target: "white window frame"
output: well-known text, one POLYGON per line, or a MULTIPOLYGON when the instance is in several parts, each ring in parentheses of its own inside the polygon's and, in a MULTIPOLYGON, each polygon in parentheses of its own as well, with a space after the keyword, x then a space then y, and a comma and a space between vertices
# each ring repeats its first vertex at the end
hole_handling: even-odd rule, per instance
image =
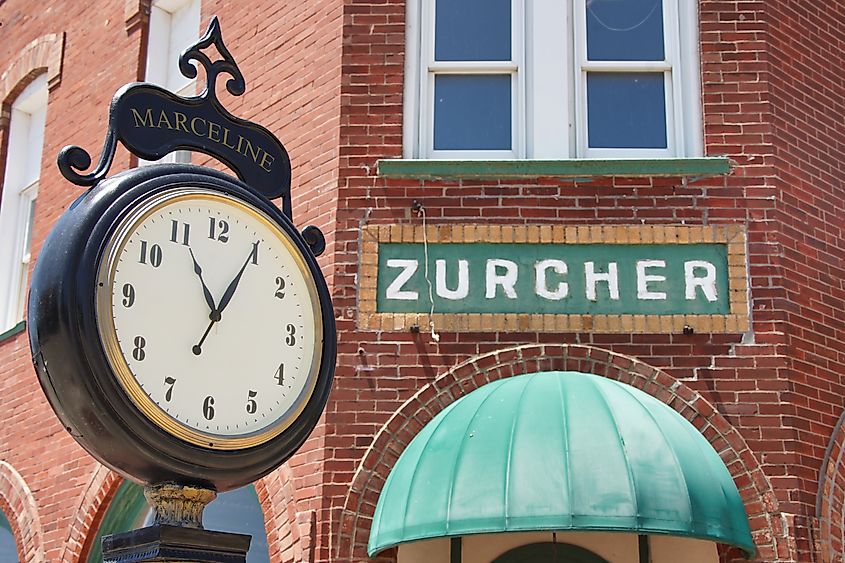
MULTIPOLYGON (((426 152, 427 158, 474 158, 487 159, 524 157, 525 135, 523 116, 525 112, 524 94, 525 90, 525 73, 519 70, 524 66, 523 31, 524 0, 512 0, 511 20, 512 32, 511 61, 436 61, 434 40, 435 0, 422 1, 420 6, 422 21, 429 22, 428 31, 420 36, 420 53, 423 59, 414 72, 420 73, 417 83, 422 90, 416 99, 419 106, 420 126, 415 128, 419 140, 414 143, 421 147, 430 147, 426 152), (511 76, 511 150, 479 150, 475 151, 453 150, 437 150, 433 148, 434 136, 434 109, 433 105, 435 76, 448 74, 457 75, 500 75, 507 74, 511 76)), ((418 1, 412 0, 408 4, 418 1)))
POLYGON ((15 327, 24 318, 28 277, 31 260, 31 242, 34 223, 34 207, 37 199, 44 139, 48 94, 46 74, 42 74, 29 84, 14 101, 11 108, 5 170, 0 207, 0 279, 0 333, 15 327))
POLYGON ((699 70, 700 66, 697 3, 680 0, 663 0, 665 61, 655 62, 586 61, 586 0, 512 0, 512 63, 450 63, 434 61, 434 0, 407 0, 406 29, 406 50, 403 131, 403 157, 411 158, 497 159, 518 158, 541 159, 581 158, 673 158, 694 157, 703 155, 703 135, 699 70), (438 151, 433 149, 433 123, 434 75, 445 73, 495 73, 513 72, 515 76, 512 103, 513 151, 438 151), (591 148, 587 146, 586 77, 587 71, 623 72, 659 71, 665 75, 667 138, 667 149, 591 148))
MULTIPOLYGON (((150 13, 146 63, 145 80, 163 87, 181 96, 191 96, 196 94, 196 79, 189 79, 183 76, 178 68, 178 56, 187 47, 196 42, 199 36, 201 12, 201 0, 155 0, 150 7, 150 13)), ((174 152, 155 162, 160 163, 191 163, 191 151, 180 150, 174 152)), ((153 161, 138 160, 141 165, 151 164, 153 161)))

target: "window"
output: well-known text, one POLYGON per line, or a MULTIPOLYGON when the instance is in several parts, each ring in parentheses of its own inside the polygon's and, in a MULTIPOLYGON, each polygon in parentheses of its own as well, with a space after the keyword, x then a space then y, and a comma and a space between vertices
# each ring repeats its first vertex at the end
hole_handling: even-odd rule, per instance
POLYGON ((698 156, 702 150, 698 64, 697 3, 670 0, 409 0, 405 105, 405 157, 410 158, 644 158, 698 156))
MULTIPOLYGON (((196 94, 196 81, 185 77, 181 74, 178 64, 180 54, 197 40, 200 26, 200 0, 158 0, 153 2, 150 12, 149 34, 146 64, 146 81, 161 86, 182 96, 190 96, 196 94)), ((187 163, 191 160, 189 151, 175 151, 158 162, 174 162, 187 163)))
POLYGON ((0 561, 11 563, 16 563, 19 561, 18 557, 16 541, 13 534, 11 526, 4 513, 0 510, 0 561))
POLYGON ((4 332, 18 324, 24 317, 28 273, 31 259, 30 248, 40 173, 47 105, 47 81, 46 74, 39 77, 27 86, 12 104, 5 172, 2 187, 2 200, 0 204, 0 332, 4 332))

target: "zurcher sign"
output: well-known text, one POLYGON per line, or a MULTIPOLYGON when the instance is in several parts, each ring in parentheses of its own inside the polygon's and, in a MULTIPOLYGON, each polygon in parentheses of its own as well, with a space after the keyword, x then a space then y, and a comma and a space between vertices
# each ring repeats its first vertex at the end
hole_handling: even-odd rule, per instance
POLYGON ((458 330, 505 330, 512 328, 552 331, 580 330, 657 332, 693 329, 716 332, 741 332, 748 326, 744 231, 736 226, 547 226, 463 225, 429 226, 391 225, 367 227, 364 232, 361 277, 361 325, 394 331, 427 323, 430 316, 458 330))
MULTIPOLYGON (((729 313, 726 245, 712 244, 680 245, 606 245, 492 244, 475 243, 471 244, 429 244, 429 278, 432 283, 435 311, 446 313, 658 314, 724 314, 729 313)), ((377 311, 392 312, 428 312, 431 306, 425 274, 424 244, 388 244, 380 245, 377 311)))

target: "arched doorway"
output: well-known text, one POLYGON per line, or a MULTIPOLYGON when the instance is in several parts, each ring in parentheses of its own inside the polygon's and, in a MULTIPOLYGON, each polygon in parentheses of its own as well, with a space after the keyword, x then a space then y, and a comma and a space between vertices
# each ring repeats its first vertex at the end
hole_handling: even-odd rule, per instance
POLYGON ((495 559, 492 563, 608 563, 607 560, 586 549, 571 544, 551 542, 540 542, 521 546, 510 550, 495 559))

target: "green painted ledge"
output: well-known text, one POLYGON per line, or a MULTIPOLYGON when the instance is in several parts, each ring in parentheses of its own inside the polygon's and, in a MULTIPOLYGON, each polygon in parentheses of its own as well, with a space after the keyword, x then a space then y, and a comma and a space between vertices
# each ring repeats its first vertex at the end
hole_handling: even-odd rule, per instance
POLYGON ((20 321, 19 323, 4 332, 0 333, 0 341, 4 340, 20 333, 24 331, 26 326, 26 321, 20 321))
POLYGON ((615 176, 638 177, 656 176, 673 177, 708 177, 729 174, 733 164, 728 157, 718 157, 654 159, 572 159, 550 160, 437 160, 415 159, 384 159, 377 162, 379 176, 390 178, 415 178, 422 179, 445 178, 504 179, 544 177, 566 177, 587 178, 597 176, 615 176))

